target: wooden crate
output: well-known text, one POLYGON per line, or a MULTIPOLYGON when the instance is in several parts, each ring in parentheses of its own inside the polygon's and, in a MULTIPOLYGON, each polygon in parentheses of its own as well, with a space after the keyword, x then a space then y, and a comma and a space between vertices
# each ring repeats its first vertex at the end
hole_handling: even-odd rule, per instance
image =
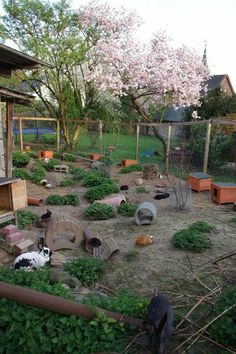
POLYGON ((233 203, 236 202, 236 184, 234 183, 230 183, 218 182, 216 183, 212 183, 211 188, 211 199, 219 204, 229 203, 233 203))
POLYGON ((207 190, 211 190, 211 185, 213 181, 213 177, 205 173, 199 172, 195 172, 197 173, 193 173, 188 176, 188 182, 190 185, 192 190, 199 192, 207 190))
POLYGON ((53 151, 47 150, 49 151, 39 151, 38 154, 38 159, 46 159, 44 158, 52 159, 53 157, 53 151))
POLYGON ((19 209, 27 207, 27 198, 26 181, 24 180, 8 178, 0 178, 0 209, 6 210, 7 212, 10 211, 15 211, 19 209))
POLYGON ((90 159, 92 160, 96 160, 95 161, 100 159, 101 158, 105 156, 102 154, 101 154, 94 153, 90 155, 90 159))
POLYGON ((121 161, 121 166, 124 167, 128 167, 133 165, 137 165, 139 163, 137 162, 139 161, 130 159, 126 159, 121 161))

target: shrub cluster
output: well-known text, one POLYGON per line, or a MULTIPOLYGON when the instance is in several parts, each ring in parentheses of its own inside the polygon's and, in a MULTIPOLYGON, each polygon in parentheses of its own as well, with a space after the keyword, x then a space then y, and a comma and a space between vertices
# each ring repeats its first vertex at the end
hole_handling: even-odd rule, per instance
POLYGON ((39 164, 38 164, 31 170, 33 171, 27 171, 29 170, 19 168, 15 168, 14 173, 15 177, 27 180, 29 180, 34 183, 38 184, 41 180, 45 178, 45 169, 39 164))
POLYGON ((70 162, 75 162, 77 161, 77 157, 75 155, 67 153, 63 153, 62 156, 63 156, 63 160, 70 162))
POLYGON ((136 171, 142 171, 142 165, 140 165, 136 164, 138 165, 133 165, 126 167, 122 168, 119 173, 124 174, 125 174, 136 171))
POLYGON ((113 207, 105 204, 95 203, 94 203, 85 210, 85 216, 90 219, 93 220, 106 220, 111 219, 114 215, 115 213, 113 207))
MULTIPOLYGON (((235 346, 236 330, 236 309, 233 308, 215 321, 210 328, 210 335, 212 339, 224 345, 231 346, 232 348, 235 346)), ((234 285, 224 290, 224 292, 220 296, 215 306, 214 311, 215 309, 214 317, 220 314, 229 308, 233 305, 235 305, 236 293, 236 286, 234 285)))
POLYGON ((175 247, 180 248, 187 251, 198 252, 202 252, 206 249, 212 247, 212 241, 204 234, 209 232, 215 228, 211 225, 201 221, 198 221, 190 226, 188 229, 184 229, 177 232, 173 235, 172 239, 172 243, 175 247))
POLYGON ((38 221, 38 216, 32 212, 31 211, 27 211, 19 210, 18 212, 17 210, 17 214, 18 228, 21 229, 26 229, 24 228, 30 225, 36 225, 38 221))
POLYGON ((148 193, 151 191, 146 187, 142 186, 137 188, 136 187, 136 192, 139 193, 148 193))
POLYGON ((86 175, 85 176, 83 180, 83 185, 87 187, 91 187, 100 185, 110 183, 112 183, 110 179, 102 176, 99 173, 95 172, 91 172, 86 175))
POLYGON ((86 193, 85 196, 92 202, 96 200, 99 200, 110 194, 119 192, 119 189, 117 185, 112 182, 108 182, 110 183, 105 183, 101 185, 90 188, 86 193))
POLYGON ((72 186, 73 185, 77 182, 76 181, 68 178, 61 180, 59 184, 60 187, 72 186))
POLYGON ((81 180, 87 175, 86 171, 80 168, 69 167, 71 168, 69 169, 71 174, 73 174, 73 179, 76 180, 81 180))
POLYGON ((43 161, 42 163, 41 161, 42 166, 48 171, 52 171, 54 170, 54 166, 57 165, 61 165, 61 161, 55 159, 51 159, 47 162, 43 161))
POLYGON ((74 194, 69 194, 64 196, 58 195, 49 195, 47 199, 46 200, 46 204, 51 205, 69 205, 78 206, 80 201, 79 198, 79 196, 74 194))
POLYGON ((80 280, 83 285, 89 286, 99 279, 104 274, 105 268, 105 263, 103 260, 95 258, 79 258, 69 261, 67 261, 64 265, 64 269, 71 275, 76 277, 80 280))
POLYGON ((30 157, 28 153, 23 153, 19 151, 14 151, 13 153, 12 160, 13 166, 19 168, 26 166, 29 162, 30 161, 30 157))
POLYGON ((136 210, 138 206, 138 204, 132 203, 121 203, 119 207, 118 208, 118 213, 119 213, 124 216, 130 216, 130 217, 135 215, 136 210))

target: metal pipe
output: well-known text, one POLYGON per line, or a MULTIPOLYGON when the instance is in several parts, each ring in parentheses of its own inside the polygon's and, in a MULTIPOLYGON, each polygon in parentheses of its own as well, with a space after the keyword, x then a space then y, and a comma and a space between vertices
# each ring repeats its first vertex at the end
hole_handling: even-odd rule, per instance
POLYGON ((87 305, 78 303, 70 300, 67 300, 58 296, 51 295, 37 291, 27 288, 10 284, 0 281, 0 297, 6 298, 6 299, 18 302, 22 304, 33 306, 43 309, 59 313, 65 315, 74 315, 79 317, 83 317, 89 320, 93 319, 99 312, 103 312, 107 318, 108 317, 112 318, 117 322, 122 322, 138 328, 144 329, 142 320, 136 318, 126 317, 119 313, 113 312, 98 308, 92 309, 87 305))

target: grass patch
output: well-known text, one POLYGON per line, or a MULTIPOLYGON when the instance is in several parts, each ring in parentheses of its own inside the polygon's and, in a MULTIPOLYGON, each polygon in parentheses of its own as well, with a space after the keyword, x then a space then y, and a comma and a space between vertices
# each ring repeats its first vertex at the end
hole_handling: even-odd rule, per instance
POLYGON ((20 210, 21 211, 17 211, 17 215, 18 227, 20 229, 24 229, 28 226, 32 225, 36 225, 39 219, 37 215, 30 211, 26 211, 20 210))
POLYGON ((103 260, 95 258, 78 258, 80 259, 75 259, 71 261, 67 261, 64 265, 64 269, 70 274, 74 276, 80 280, 83 285, 89 286, 99 279, 100 279, 103 274, 105 270, 105 263, 103 260))
POLYGON ((135 215, 136 210, 138 206, 138 204, 132 203, 121 203, 117 210, 118 210, 118 213, 124 216, 128 216, 131 217, 135 215))
POLYGON ((229 222, 236 223, 236 216, 233 217, 229 220, 229 222))
POLYGON ((78 206, 80 202, 79 196, 78 196, 74 194, 69 194, 64 196, 58 195, 49 195, 47 199, 46 200, 46 204, 51 205, 69 205, 78 206))
POLYGON ((146 187, 141 187, 143 186, 136 188, 136 192, 139 193, 148 193, 151 191, 146 187))
POLYGON ((139 164, 135 165, 134 165, 122 168, 119 173, 121 174, 125 174, 130 173, 136 171, 142 171, 142 165, 137 165, 139 164))
POLYGON ((74 185, 76 182, 77 181, 67 178, 62 180, 61 180, 59 184, 60 187, 65 187, 74 185))
POLYGON ((83 180, 83 185, 87 187, 92 187, 104 184, 111 183, 111 180, 109 178, 103 177, 98 173, 96 172, 91 172, 86 174, 83 180))
POLYGON ((194 223, 189 227, 189 230, 198 231, 196 232, 205 233, 209 233, 213 230, 214 230, 215 227, 214 226, 203 221, 198 221, 194 223))
POLYGON ((90 188, 86 193, 85 195, 91 202, 102 199, 102 198, 113 193, 118 193, 119 191, 119 189, 117 185, 112 182, 110 183, 105 183, 101 185, 94 187, 90 188))
POLYGON ((107 220, 112 218, 115 214, 114 209, 110 206, 105 204, 95 203, 94 204, 88 207, 85 211, 85 216, 91 220, 107 220))
POLYGON ((137 258, 139 254, 139 252, 138 251, 134 249, 135 250, 131 250, 126 253, 125 252, 124 258, 125 260, 129 262, 129 261, 133 261, 133 260, 137 259, 137 258))
POLYGON ((172 243, 175 247, 180 248, 186 251, 189 251, 199 253, 203 252, 204 250, 212 247, 212 243, 210 239, 204 234, 200 232, 193 230, 188 229, 184 229, 175 233, 172 238, 172 243))

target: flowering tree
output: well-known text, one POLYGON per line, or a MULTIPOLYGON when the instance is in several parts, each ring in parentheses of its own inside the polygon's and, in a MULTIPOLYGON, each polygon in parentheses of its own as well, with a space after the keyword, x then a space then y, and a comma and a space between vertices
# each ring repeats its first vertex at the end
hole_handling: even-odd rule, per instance
MULTIPOLYGON (((101 91, 107 92, 108 91, 117 96, 129 95, 134 108, 146 122, 152 122, 153 118, 150 113, 150 107, 154 104, 159 108, 160 116, 160 121, 162 121, 165 110, 170 106, 178 107, 183 106, 197 105, 199 103, 200 93, 204 86, 204 81, 208 76, 208 71, 194 51, 186 47, 177 48, 171 47, 171 42, 162 31, 156 34, 150 44, 146 46, 135 40, 134 35, 136 29, 140 22, 136 15, 131 13, 126 18, 126 22, 119 21, 119 17, 116 17, 115 10, 111 10, 107 5, 96 5, 88 4, 83 13, 83 19, 89 28, 95 28, 100 27, 100 31, 106 31, 109 35, 100 37, 96 44, 91 48, 90 55, 94 58, 94 62, 86 76, 86 80, 92 82, 95 87, 101 91)), ((166 144, 165 140, 161 135, 158 128, 154 128, 155 135, 159 138, 162 143, 164 151, 164 156, 166 153, 166 144)))

